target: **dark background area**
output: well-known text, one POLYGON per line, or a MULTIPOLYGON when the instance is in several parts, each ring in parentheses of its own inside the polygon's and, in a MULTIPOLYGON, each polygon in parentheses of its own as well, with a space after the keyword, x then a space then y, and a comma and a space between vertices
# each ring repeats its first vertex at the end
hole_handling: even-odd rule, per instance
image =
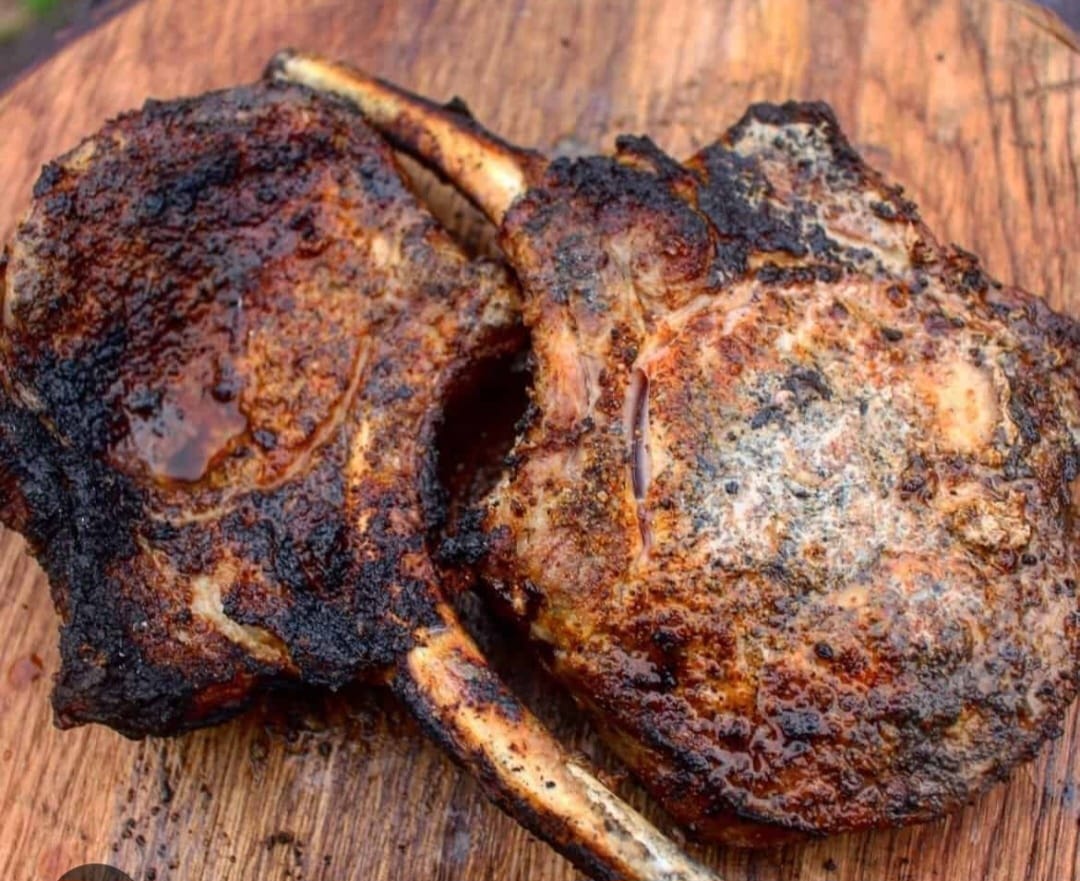
MULTIPOLYGON (((60 46, 136 0, 0 0, 0 92, 26 69, 46 58, 60 46)), ((1054 11, 1075 30, 1080 32, 1080 0, 1039 0, 1043 5, 1054 11)))
POLYGON ((1075 30, 1080 31, 1080 0, 1042 0, 1042 4, 1056 12, 1075 30))

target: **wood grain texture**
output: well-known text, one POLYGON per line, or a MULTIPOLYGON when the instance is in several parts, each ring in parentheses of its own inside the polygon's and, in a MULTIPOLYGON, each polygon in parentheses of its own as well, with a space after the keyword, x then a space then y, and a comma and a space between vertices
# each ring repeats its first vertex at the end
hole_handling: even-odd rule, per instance
MULTIPOLYGON (((287 44, 343 57, 434 97, 465 96, 479 118, 513 141, 544 148, 607 148, 618 131, 646 132, 675 155, 685 155, 718 135, 755 99, 822 98, 832 103, 849 135, 870 162, 904 184, 937 234, 980 254, 993 275, 1046 295, 1054 306, 1080 315, 1080 59, 1075 37, 1041 11, 1007 0, 771 0, 488 3, 482 0, 345 3, 326 0, 147 0, 74 43, 0 99, 0 237, 6 237, 25 208, 40 164, 147 96, 170 97, 253 79, 273 51, 287 44)), ((575 876, 569 866, 485 802, 470 779, 447 762, 384 695, 361 689, 346 696, 279 699, 228 725, 169 741, 128 742, 100 728, 61 733, 51 727, 48 681, 57 664, 54 618, 44 578, 15 535, 5 533, 0 545, 0 877, 52 881, 80 862, 109 862, 140 879, 307 879, 564 881, 575 876)), ((793 881, 928 881, 934 879, 1065 881, 1080 879, 1080 731, 1074 711, 1063 737, 968 809, 930 826, 835 838, 764 853, 705 852, 727 878, 793 881)), ((571 742, 610 771, 610 761, 566 702, 530 673, 531 663, 506 651, 504 661, 538 710, 571 742)), ((623 782, 623 789, 640 805, 641 794, 623 782)))

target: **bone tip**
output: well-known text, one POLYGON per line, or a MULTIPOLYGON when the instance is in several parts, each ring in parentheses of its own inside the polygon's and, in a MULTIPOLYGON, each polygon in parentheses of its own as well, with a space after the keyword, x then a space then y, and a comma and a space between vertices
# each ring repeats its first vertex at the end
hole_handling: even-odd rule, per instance
POLYGON ((264 69, 263 78, 270 81, 284 79, 287 75, 287 65, 300 54, 299 51, 293 48, 286 48, 279 51, 273 56, 264 69))

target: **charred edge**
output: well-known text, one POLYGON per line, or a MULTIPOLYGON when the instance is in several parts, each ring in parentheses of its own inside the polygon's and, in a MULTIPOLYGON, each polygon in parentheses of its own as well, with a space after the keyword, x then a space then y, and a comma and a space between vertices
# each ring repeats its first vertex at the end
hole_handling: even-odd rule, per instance
MULTIPOLYGON (((8 453, 4 432, 0 429, 0 521, 9 528, 21 533, 25 531, 30 515, 27 500, 21 491, 17 469, 13 467, 14 463, 8 453)), ((3 244, 0 248, 0 316, 6 311, 7 286, 6 276, 10 255, 8 246, 3 244)), ((0 407, 4 407, 2 400, 11 394, 5 365, 0 361, 0 407)))
POLYGON ((441 106, 448 112, 475 122, 476 118, 471 109, 465 100, 459 96, 455 95, 441 106))
POLYGON ((669 185, 682 181, 691 182, 693 178, 691 173, 682 165, 658 147, 648 136, 619 135, 615 140, 616 153, 621 158, 631 158, 649 167, 657 180, 664 184, 669 185))
POLYGON ((808 102, 789 101, 782 104, 764 102, 751 105, 741 119, 729 130, 728 137, 734 140, 740 138, 751 123, 755 121, 778 127, 794 124, 807 124, 814 127, 819 127, 824 131, 837 161, 854 169, 861 169, 865 167, 861 158, 851 145, 843 133, 835 113, 830 105, 822 101, 808 102))
MULTIPOLYGON (((644 716, 644 722, 635 734, 652 759, 649 776, 638 775, 638 779, 650 793, 662 803, 672 803, 672 793, 678 793, 680 803, 694 802, 700 806, 699 810, 690 810, 682 819, 692 840, 707 841, 690 819, 696 813, 714 823, 730 819, 750 823, 782 842, 824 837, 829 832, 815 827, 795 814, 779 816, 768 810, 758 810, 746 804, 745 797, 740 798, 739 794, 703 781, 709 781, 714 770, 709 760, 696 749, 686 747, 644 716)), ((730 732, 735 743, 748 739, 750 732, 730 732)), ((591 704, 593 708, 600 707, 604 715, 601 704, 591 704)))
POLYGON ((539 192, 534 196, 530 215, 524 218, 523 229, 532 236, 544 235, 554 226, 561 240, 556 251, 563 263, 559 268, 572 274, 581 282, 601 268, 608 257, 594 252, 588 237, 565 229, 567 202, 593 206, 588 210, 608 212, 621 223, 626 222, 625 211, 647 210, 653 215, 677 223, 679 227, 669 229, 672 236, 688 243, 705 241, 707 237, 706 225, 698 215, 686 210, 686 203, 673 185, 674 174, 689 181, 693 178, 684 170, 671 168, 673 161, 658 151, 654 154, 635 153, 636 164, 625 163, 627 152, 614 156, 564 157, 555 159, 548 168, 539 192), (571 251, 566 257, 560 256, 567 246, 571 251))
MULTIPOLYGON (((150 661, 128 634, 127 623, 137 619, 138 610, 132 609, 110 572, 137 553, 135 529, 144 519, 144 498, 130 480, 111 471, 98 460, 60 443, 31 413, 0 400, 0 467, 6 484, 18 485, 17 507, 10 496, 1 512, 6 525, 23 532, 35 557, 48 577, 53 601, 63 620, 60 638, 61 666, 51 699, 57 724, 64 728, 92 722, 104 723, 128 737, 171 733, 209 721, 197 718, 197 687, 189 677, 150 661)), ((238 708, 223 708, 218 717, 230 716, 238 708)))
MULTIPOLYGON (((717 238, 713 272, 718 281, 743 276, 749 271, 749 255, 753 252, 769 253, 783 252, 803 261, 813 249, 823 261, 835 250, 835 244, 823 236, 809 239, 802 232, 799 212, 788 215, 763 211, 756 202, 773 191, 756 157, 742 156, 721 140, 707 147, 697 156, 702 168, 697 173, 699 181, 698 210, 711 226, 717 238)), ((780 280, 779 272, 766 271, 763 280, 780 280)), ((812 281, 812 270, 805 280, 812 281)))
POLYGON ((1046 337, 1065 358, 1065 368, 1077 377, 1078 355, 1080 351, 1080 322, 1070 316, 1055 311, 1041 298, 1031 296, 1016 288, 1005 287, 992 281, 984 296, 985 305, 990 314, 1020 330, 1027 350, 1039 353, 1044 352, 1046 337))
POLYGON ((871 203, 869 209, 882 220, 893 222, 918 223, 920 219, 917 206, 904 196, 903 187, 886 182, 879 173, 869 167, 850 143, 841 128, 834 111, 827 103, 790 101, 783 104, 761 103, 751 105, 741 119, 726 133, 725 140, 730 144, 740 139, 753 121, 781 129, 792 124, 806 124, 821 132, 831 153, 834 167, 880 191, 882 198, 871 203))

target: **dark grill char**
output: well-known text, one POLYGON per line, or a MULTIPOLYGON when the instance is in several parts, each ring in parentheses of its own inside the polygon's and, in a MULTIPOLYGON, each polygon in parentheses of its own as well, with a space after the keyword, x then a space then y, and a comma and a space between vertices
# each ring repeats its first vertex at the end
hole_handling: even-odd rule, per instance
POLYGON ((468 262, 406 190, 386 147, 344 106, 288 89, 257 87, 175 102, 155 102, 110 124, 71 154, 47 165, 35 189, 35 206, 15 237, 7 268, 0 445, 6 488, 6 522, 24 532, 47 573, 64 620, 54 702, 59 723, 104 722, 130 735, 170 733, 221 718, 241 707, 257 683, 282 676, 337 687, 367 671, 384 671, 412 645, 411 627, 437 620, 430 591, 408 556, 423 553, 416 493, 442 391, 459 366, 513 341, 515 324, 505 276, 495 265, 468 262), (367 460, 377 479, 349 483, 349 458, 362 424, 372 432, 367 460), (193 583, 203 575, 220 595, 218 611, 200 604, 193 583), (389 480, 381 458, 392 450, 401 458, 400 474, 389 480), (349 520, 364 511, 371 528, 359 536, 349 520), (426 338, 437 319, 444 322, 442 345, 426 338), (388 379, 417 393, 387 397, 388 379), (195 437, 186 447, 164 445, 187 432, 195 437), (412 312, 404 313, 394 298, 413 300, 412 312), (222 418, 237 422, 219 433, 222 418))

